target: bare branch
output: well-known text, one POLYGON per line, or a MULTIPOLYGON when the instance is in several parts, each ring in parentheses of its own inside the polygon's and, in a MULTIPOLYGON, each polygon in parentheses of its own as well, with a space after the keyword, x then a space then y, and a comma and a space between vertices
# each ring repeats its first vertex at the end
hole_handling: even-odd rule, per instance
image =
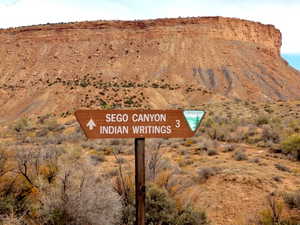
POLYGON ((158 172, 160 162, 162 157, 162 153, 158 150, 160 150, 161 142, 152 142, 147 152, 146 153, 146 173, 148 176, 149 180, 153 181, 156 177, 158 172))
POLYGON ((24 177, 32 186, 38 188, 38 185, 35 184, 34 181, 37 177, 39 173, 39 169, 40 153, 40 149, 34 148, 27 149, 25 148, 17 148, 16 158, 18 167, 17 169, 17 173, 18 173, 24 177))

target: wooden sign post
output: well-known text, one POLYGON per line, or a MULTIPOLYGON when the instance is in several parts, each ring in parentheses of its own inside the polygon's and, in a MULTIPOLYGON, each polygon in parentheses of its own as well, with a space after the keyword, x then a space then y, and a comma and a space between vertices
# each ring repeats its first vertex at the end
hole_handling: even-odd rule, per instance
POLYGON ((146 193, 145 178, 145 138, 136 138, 135 141, 135 175, 136 173, 135 179, 136 199, 136 224, 139 225, 144 225, 145 223, 145 197, 146 193))
POLYGON ((136 199, 136 225, 145 225, 145 198, 146 194, 145 181, 145 138, 185 138, 194 136, 205 113, 204 111, 194 110, 79 110, 75 112, 75 116, 88 139, 113 138, 135 138, 135 177, 136 199))

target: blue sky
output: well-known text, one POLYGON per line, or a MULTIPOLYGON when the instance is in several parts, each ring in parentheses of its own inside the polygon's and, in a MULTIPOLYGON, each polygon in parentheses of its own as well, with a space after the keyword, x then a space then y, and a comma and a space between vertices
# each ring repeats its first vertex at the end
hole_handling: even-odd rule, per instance
POLYGON ((282 54, 283 58, 284 58, 288 61, 290 65, 299 70, 300 70, 300 54, 282 54))
POLYGON ((260 22, 266 24, 273 24, 282 32, 283 38, 283 43, 281 51, 283 55, 289 62, 300 70, 300 46, 299 42, 300 38, 300 31, 299 27, 300 15, 300 0, 0 0, 0 28, 14 27, 27 25, 51 23, 105 19, 108 20, 114 19, 121 20, 147 19, 172 17, 205 16, 217 16, 236 17, 260 22))

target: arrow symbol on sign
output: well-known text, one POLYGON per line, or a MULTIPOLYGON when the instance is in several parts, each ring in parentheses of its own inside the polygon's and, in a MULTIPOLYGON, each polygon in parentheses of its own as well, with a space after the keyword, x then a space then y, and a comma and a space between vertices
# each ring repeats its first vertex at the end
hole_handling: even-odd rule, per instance
POLYGON ((88 123, 85 125, 90 129, 88 130, 93 130, 96 126, 95 122, 94 122, 91 118, 88 123))

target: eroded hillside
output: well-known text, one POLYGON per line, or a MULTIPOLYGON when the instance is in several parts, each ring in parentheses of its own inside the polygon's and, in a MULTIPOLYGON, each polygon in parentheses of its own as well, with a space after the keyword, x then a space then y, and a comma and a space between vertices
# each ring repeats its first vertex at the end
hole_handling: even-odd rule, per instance
POLYGON ((300 98, 300 73, 288 65, 280 56, 281 34, 274 26, 236 19, 218 17, 165 19, 139 21, 102 21, 46 25, 0 30, 0 99, 2 120, 16 118, 22 115, 51 113, 66 114, 71 113, 76 109, 86 107, 92 108, 103 107, 167 108, 196 106, 202 103, 235 98, 256 101, 289 100, 300 98))

